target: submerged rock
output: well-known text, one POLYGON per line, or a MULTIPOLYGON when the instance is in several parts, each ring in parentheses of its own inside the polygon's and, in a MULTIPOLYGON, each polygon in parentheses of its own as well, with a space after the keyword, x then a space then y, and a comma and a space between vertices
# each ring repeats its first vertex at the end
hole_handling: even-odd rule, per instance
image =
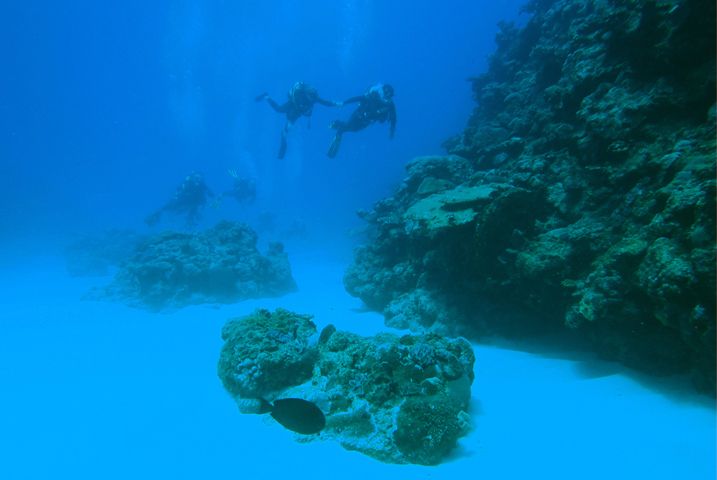
POLYGON ((260 310, 249 316, 229 321, 221 332, 224 342, 218 368, 219 376, 228 392, 234 397, 242 413, 261 413, 260 402, 280 398, 300 398, 316 404, 326 416, 326 424, 318 438, 338 441, 345 449, 356 450, 385 462, 436 465, 446 458, 470 427, 469 406, 473 373, 474 355, 470 344, 462 339, 450 339, 434 334, 401 336, 386 334, 364 337, 330 328, 316 341, 316 329, 310 317, 279 309, 274 312, 260 310))
POLYGON ((688 0, 684 2, 605 2, 561 0, 529 1, 526 10, 533 15, 522 28, 503 23, 488 72, 472 80, 477 105, 464 132, 445 143, 450 155, 418 158, 407 165, 407 177, 395 193, 361 216, 373 226, 374 240, 359 249, 343 280, 347 289, 373 309, 384 312, 389 323, 421 330, 487 333, 518 336, 567 327, 588 340, 601 355, 656 374, 691 373, 698 387, 714 393, 716 356, 715 206, 717 189, 715 162, 715 2, 706 0, 688 0))
POLYGON ((227 322, 222 329, 222 338, 225 342, 221 352, 218 368, 218 374, 228 392, 233 396, 246 399, 274 397, 276 393, 309 380, 318 356, 318 348, 309 341, 316 333, 316 328, 309 315, 301 315, 280 309, 272 313, 266 310, 258 310, 252 315, 227 322))
POLYGON ((211 229, 196 234, 168 232, 152 237, 139 244, 130 258, 122 264, 110 286, 91 292, 91 298, 107 298, 119 300, 131 305, 154 310, 183 307, 190 304, 209 303, 230 303, 249 298, 278 296, 295 290, 296 285, 292 276, 288 258, 281 244, 271 244, 266 255, 261 255, 256 247, 257 235, 247 225, 230 222, 222 222, 211 229))
POLYGON ((478 214, 477 207, 489 202, 495 190, 491 186, 482 185, 473 187, 461 186, 439 193, 433 194, 414 203, 405 213, 403 219, 409 234, 417 230, 430 234, 442 229, 463 225, 474 221, 478 214))

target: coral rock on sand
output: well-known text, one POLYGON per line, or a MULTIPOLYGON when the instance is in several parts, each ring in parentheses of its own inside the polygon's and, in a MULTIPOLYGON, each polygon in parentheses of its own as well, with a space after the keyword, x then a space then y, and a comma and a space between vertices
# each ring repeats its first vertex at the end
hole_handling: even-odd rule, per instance
POLYGON ((205 303, 230 303, 249 298, 277 296, 296 290, 296 285, 292 276, 288 258, 281 244, 271 244, 266 255, 261 255, 256 246, 257 234, 246 225, 230 222, 222 222, 209 230, 195 234, 168 232, 152 237, 138 245, 133 255, 123 264, 110 285, 91 294, 93 298, 109 298, 123 301, 131 305, 156 310, 181 307, 192 304, 205 303))
MULTIPOLYGON (((218 374, 228 392, 234 397, 242 413, 266 413, 262 406, 275 399, 303 399, 319 407, 325 416, 325 425, 318 438, 335 440, 347 449, 356 450, 385 462, 436 465, 446 458, 470 427, 469 406, 473 375, 474 354, 469 343, 463 339, 450 339, 435 334, 398 336, 391 334, 363 337, 327 326, 319 335, 310 317, 279 309, 274 312, 260 310, 249 316, 228 321, 221 333, 224 340, 218 367, 218 374)), ((284 410, 281 423, 296 431, 291 425, 301 425, 304 418, 285 418, 292 413, 284 410)), ((296 415, 306 415, 306 405, 290 400, 299 407, 296 415)))

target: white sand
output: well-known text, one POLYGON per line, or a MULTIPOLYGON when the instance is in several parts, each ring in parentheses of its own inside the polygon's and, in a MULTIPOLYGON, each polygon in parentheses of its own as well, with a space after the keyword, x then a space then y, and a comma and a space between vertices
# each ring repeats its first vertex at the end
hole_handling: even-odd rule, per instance
POLYGON ((345 294, 341 282, 344 264, 308 254, 291 258, 300 291, 279 299, 250 301, 228 306, 196 306, 168 314, 151 314, 112 303, 78 301, 89 286, 106 283, 107 279, 70 279, 57 259, 37 258, 21 267, 0 269, 0 386, 0 479, 93 479, 276 478, 400 480, 476 478, 481 479, 636 479, 715 479, 715 410, 710 400, 667 385, 659 387, 611 364, 477 345, 476 380, 473 387, 475 430, 462 440, 454 458, 437 468, 387 465, 329 442, 295 443, 293 435, 260 416, 240 415, 216 376, 216 363, 221 345, 220 329, 227 318, 247 314, 257 307, 281 307, 314 315, 319 328, 329 323, 365 335, 384 329, 380 315, 362 312, 360 301, 345 294))

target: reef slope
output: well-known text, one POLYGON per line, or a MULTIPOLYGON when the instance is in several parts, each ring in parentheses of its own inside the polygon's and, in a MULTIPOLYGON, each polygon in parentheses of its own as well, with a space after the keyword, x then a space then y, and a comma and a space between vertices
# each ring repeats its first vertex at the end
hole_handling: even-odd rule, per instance
POLYGON ((523 28, 503 23, 488 72, 472 80, 476 106, 464 132, 444 144, 451 155, 416 159, 407 166, 407 177, 395 194, 360 214, 374 228, 371 242, 359 249, 344 279, 347 290, 373 309, 384 312, 388 323, 399 327, 521 336, 568 328, 604 356, 644 371, 660 374, 691 372, 699 389, 715 392, 715 9, 714 1, 654 2, 656 1, 531 1, 526 8, 533 15, 523 28))

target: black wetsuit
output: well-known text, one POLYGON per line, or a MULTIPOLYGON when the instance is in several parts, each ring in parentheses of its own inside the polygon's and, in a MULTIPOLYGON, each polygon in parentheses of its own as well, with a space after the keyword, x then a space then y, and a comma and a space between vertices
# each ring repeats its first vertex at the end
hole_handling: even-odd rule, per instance
POLYGON ((287 122, 293 124, 296 120, 302 116, 311 116, 314 104, 318 103, 322 105, 332 107, 337 105, 334 102, 320 98, 318 95, 314 96, 309 95, 304 99, 289 100, 281 105, 272 99, 267 97, 267 101, 274 110, 280 113, 285 113, 287 117, 287 122))
POLYGON ((280 146, 278 154, 278 158, 283 158, 286 152, 288 129, 302 116, 310 117, 313 112, 313 108, 316 103, 326 106, 332 107, 337 106, 336 103, 319 97, 315 90, 311 87, 304 89, 300 89, 294 92, 290 92, 289 99, 283 104, 279 104, 268 96, 264 97, 272 108, 277 112, 286 114, 287 120, 282 130, 280 146))
POLYGON ((204 181, 202 176, 197 173, 192 173, 186 177, 182 183, 176 190, 171 200, 167 202, 164 206, 146 218, 145 221, 148 225, 152 226, 159 222, 163 213, 168 212, 178 215, 185 214, 188 228, 196 226, 200 217, 200 212, 206 203, 208 198, 214 197, 214 193, 209 188, 204 181))
POLYGON ((332 158, 335 157, 338 152, 343 133, 349 131, 359 131, 376 122, 384 123, 388 121, 390 125, 390 138, 394 137, 396 122, 396 112, 395 105, 392 99, 384 99, 377 91, 372 91, 361 96, 352 97, 344 101, 343 104, 354 103, 359 103, 359 105, 347 121, 334 121, 331 126, 337 131, 327 155, 332 158))

